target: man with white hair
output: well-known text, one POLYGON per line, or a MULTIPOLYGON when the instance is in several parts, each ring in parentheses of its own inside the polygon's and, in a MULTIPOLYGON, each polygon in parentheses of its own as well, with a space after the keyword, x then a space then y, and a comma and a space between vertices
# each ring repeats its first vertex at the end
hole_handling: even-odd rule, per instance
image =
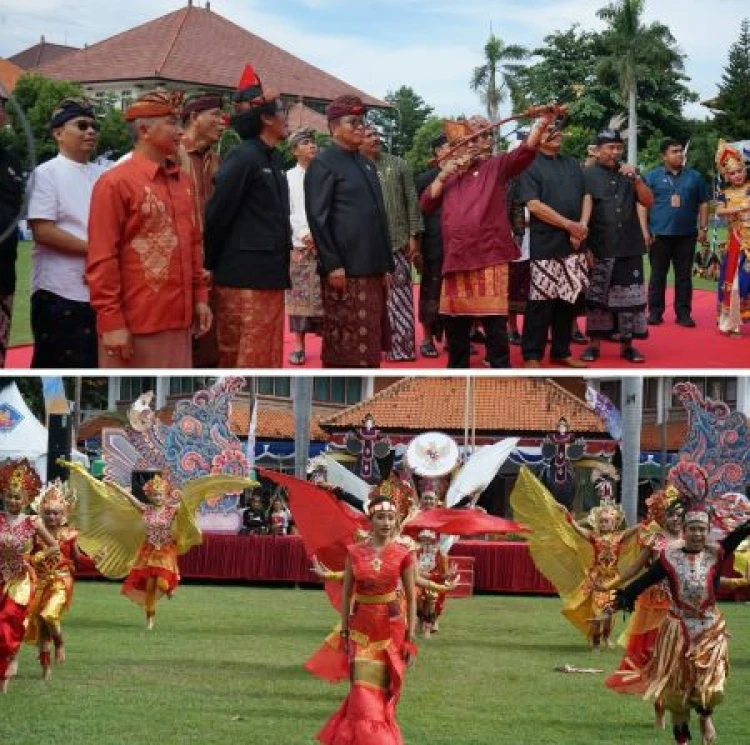
POLYGON ((97 315, 100 366, 108 368, 192 368, 191 331, 200 336, 208 331, 212 321, 203 269, 201 231, 196 219, 190 178, 180 168, 176 161, 182 131, 179 120, 181 95, 157 89, 141 96, 126 110, 125 117, 136 140, 132 157, 107 173, 97 183, 92 196, 86 276, 91 290, 91 301, 97 315))

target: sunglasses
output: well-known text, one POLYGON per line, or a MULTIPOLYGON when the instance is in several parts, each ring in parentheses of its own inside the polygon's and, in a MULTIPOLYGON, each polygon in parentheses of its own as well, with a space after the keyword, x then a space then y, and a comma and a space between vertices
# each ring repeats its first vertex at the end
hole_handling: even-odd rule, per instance
POLYGON ((99 123, 95 121, 87 120, 77 120, 74 124, 77 129, 82 132, 86 132, 90 129, 96 132, 99 132, 101 127, 99 123))

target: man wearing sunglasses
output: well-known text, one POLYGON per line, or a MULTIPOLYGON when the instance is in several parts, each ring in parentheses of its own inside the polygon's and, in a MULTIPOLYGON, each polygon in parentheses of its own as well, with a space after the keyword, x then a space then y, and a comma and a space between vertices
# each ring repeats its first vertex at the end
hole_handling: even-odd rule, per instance
POLYGON ((65 98, 53 112, 50 128, 58 147, 58 156, 35 168, 29 183, 28 219, 34 241, 32 252, 31 323, 34 339, 33 368, 97 368, 97 342, 94 312, 90 304, 89 289, 84 277, 88 247, 87 234, 92 188, 105 169, 91 162, 97 149, 99 128, 92 104, 85 99, 65 98))
MULTIPOLYGON (((0 370, 4 367, 5 356, 9 337, 16 280, 15 266, 17 257, 18 233, 18 220, 20 216, 24 187, 25 174, 20 160, 12 153, 0 145, 0 370)), ((0 129, 7 123, 5 109, 7 100, 0 85, 0 129)))
POLYGON ((321 358, 324 367, 379 368, 383 352, 387 350, 389 333, 386 304, 387 292, 386 276, 395 269, 383 196, 375 165, 359 153, 365 134, 365 107, 359 97, 346 95, 333 100, 326 110, 333 143, 314 159, 307 170, 304 185, 308 223, 318 252, 323 284, 324 325, 321 358))

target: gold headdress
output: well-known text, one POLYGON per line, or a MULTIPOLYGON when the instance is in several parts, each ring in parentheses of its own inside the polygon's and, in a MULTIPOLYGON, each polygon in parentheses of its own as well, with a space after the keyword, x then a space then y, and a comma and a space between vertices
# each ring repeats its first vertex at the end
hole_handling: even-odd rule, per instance
POLYGON ((169 486, 169 482, 159 474, 157 474, 147 482, 143 488, 144 494, 150 499, 155 494, 160 492, 165 493, 169 486))
POLYGON ((600 530, 600 524, 603 517, 610 516, 614 518, 615 522, 615 529, 619 528, 624 521, 625 517, 621 507, 615 502, 613 485, 610 482, 602 478, 596 483, 595 487, 600 496, 600 502, 598 506, 591 509, 588 519, 598 533, 600 530))
POLYGON ((30 504, 35 513, 40 514, 43 509, 52 505, 59 506, 66 516, 77 500, 77 495, 74 489, 67 483, 58 478, 47 484, 39 493, 37 498, 30 504))
POLYGON ((744 167, 745 165, 743 156, 738 150, 730 145, 724 140, 720 138, 716 155, 716 166, 723 177, 728 171, 738 167, 744 167))
POLYGON ((0 468, 0 492, 22 496, 27 505, 38 492, 41 486, 41 479, 26 458, 19 461, 9 461, 0 468))
POLYGON ((673 485, 669 484, 665 489, 655 491, 651 496, 646 499, 647 515, 647 519, 657 523, 663 527, 669 514, 681 509, 682 506, 679 492, 673 485))

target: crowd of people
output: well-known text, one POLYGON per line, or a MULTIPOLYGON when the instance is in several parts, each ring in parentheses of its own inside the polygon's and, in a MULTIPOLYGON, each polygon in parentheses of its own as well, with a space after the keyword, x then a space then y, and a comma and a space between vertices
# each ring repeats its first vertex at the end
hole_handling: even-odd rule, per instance
MULTIPOLYGON (((29 175, 27 217, 32 234, 31 318, 34 368, 279 368, 284 365, 283 346, 286 318, 295 343, 287 363, 306 364, 305 335, 322 335, 322 366, 376 368, 384 360, 407 363, 440 355, 436 343, 445 336, 449 368, 469 367, 474 342, 484 342, 488 367, 509 367, 509 343, 520 344, 525 367, 540 367, 551 335, 550 362, 580 368, 602 356, 602 340, 618 342, 620 357, 634 364, 646 360, 633 341, 648 338, 648 327, 665 323, 667 274, 673 266, 675 323, 692 328, 692 272, 697 244, 707 245, 709 194, 701 174, 686 166, 682 142, 665 138, 661 148, 663 164, 642 176, 633 165, 624 165, 620 131, 609 126, 598 133, 585 165, 561 153, 565 134, 558 113, 544 112, 517 147, 499 153, 493 127, 481 117, 445 122, 445 133, 433 141, 433 167, 415 180, 406 161, 384 151, 378 129, 368 124, 365 104, 355 96, 341 96, 326 107, 331 143, 319 153, 314 130, 290 132, 280 94, 264 86, 249 65, 234 96, 231 125, 240 141, 221 162, 216 149, 229 120, 221 96, 155 90, 142 95, 124 110, 134 149, 109 170, 94 160, 100 125, 90 101, 66 98, 55 110, 49 124, 59 152, 29 175), (575 323, 585 316, 588 346, 575 357, 570 344, 587 342, 575 323), (297 165, 288 171, 278 146, 286 141, 297 165), (413 307, 413 271, 421 273, 418 308, 413 307), (652 273, 646 290, 643 258, 648 252, 652 273)), ((719 278, 719 332, 735 337, 750 314, 750 287, 744 267, 748 237, 747 173, 742 153, 721 142, 716 163, 728 186, 719 196, 716 214, 730 226, 719 278)), ((13 306, 17 238, 12 227, 20 214, 25 180, 21 164, 4 148, 0 154, 2 233, 0 301, 0 361, 4 360, 13 306)))

